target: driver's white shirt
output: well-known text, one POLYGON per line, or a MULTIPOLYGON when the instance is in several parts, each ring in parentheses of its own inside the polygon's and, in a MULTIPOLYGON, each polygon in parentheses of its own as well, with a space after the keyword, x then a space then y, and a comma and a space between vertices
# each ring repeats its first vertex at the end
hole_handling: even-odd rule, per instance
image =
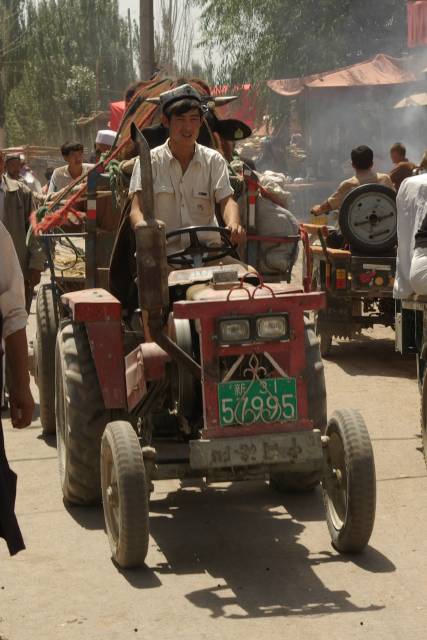
MULTIPOLYGON (((151 150, 153 181, 155 217, 165 223, 166 232, 189 226, 217 226, 215 214, 215 204, 233 194, 226 161, 217 151, 196 143, 194 155, 184 175, 179 162, 171 153, 167 140, 166 143, 151 150)), ((129 189, 130 196, 141 189, 141 179, 139 157, 135 163, 129 189)), ((199 236, 205 242, 211 240, 217 243, 219 239, 217 234, 204 233, 199 236)), ((168 244, 168 254, 177 249, 177 242, 168 244)), ((180 245, 187 246, 189 238, 185 235, 180 245)))

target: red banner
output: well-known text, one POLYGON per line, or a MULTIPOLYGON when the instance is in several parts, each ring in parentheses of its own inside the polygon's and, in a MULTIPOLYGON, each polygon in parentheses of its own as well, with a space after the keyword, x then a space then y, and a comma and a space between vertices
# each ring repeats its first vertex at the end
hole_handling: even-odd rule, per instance
POLYGON ((408 2, 408 47, 413 48, 421 46, 427 46, 427 0, 417 0, 415 1, 408 2))

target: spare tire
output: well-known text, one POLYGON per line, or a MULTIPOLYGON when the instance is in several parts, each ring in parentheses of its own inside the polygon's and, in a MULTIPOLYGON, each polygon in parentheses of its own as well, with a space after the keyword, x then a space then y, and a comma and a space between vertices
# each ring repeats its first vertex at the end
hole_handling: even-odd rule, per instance
POLYGON ((352 250, 368 255, 380 255, 393 250, 397 243, 397 228, 396 191, 384 185, 375 183, 360 186, 350 192, 345 199, 339 211, 339 224, 342 234, 352 250))

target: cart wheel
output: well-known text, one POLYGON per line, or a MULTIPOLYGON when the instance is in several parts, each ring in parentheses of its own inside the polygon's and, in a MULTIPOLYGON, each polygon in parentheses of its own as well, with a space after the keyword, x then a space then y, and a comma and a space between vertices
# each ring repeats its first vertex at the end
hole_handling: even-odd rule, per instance
POLYGON ((375 516, 376 494, 375 465, 370 438, 364 420, 357 410, 342 410, 334 412, 325 432, 329 439, 325 454, 326 458, 324 476, 322 480, 323 497, 325 505, 327 522, 333 545, 338 551, 345 553, 356 553, 362 551, 369 541, 373 528, 375 516))
POLYGON ((118 565, 124 569, 134 568, 143 565, 148 550, 149 534, 149 506, 148 502, 149 490, 141 448, 137 436, 130 423, 123 421, 116 421, 108 424, 103 434, 101 446, 101 484, 104 515, 108 537, 113 558, 118 565))

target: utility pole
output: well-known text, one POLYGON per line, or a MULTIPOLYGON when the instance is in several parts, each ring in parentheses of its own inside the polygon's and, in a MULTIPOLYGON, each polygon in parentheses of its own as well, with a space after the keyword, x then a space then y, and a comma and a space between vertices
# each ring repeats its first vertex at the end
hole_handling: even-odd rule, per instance
POLYGON ((140 66, 141 80, 148 80, 154 72, 154 23, 153 0, 140 0, 140 66))

